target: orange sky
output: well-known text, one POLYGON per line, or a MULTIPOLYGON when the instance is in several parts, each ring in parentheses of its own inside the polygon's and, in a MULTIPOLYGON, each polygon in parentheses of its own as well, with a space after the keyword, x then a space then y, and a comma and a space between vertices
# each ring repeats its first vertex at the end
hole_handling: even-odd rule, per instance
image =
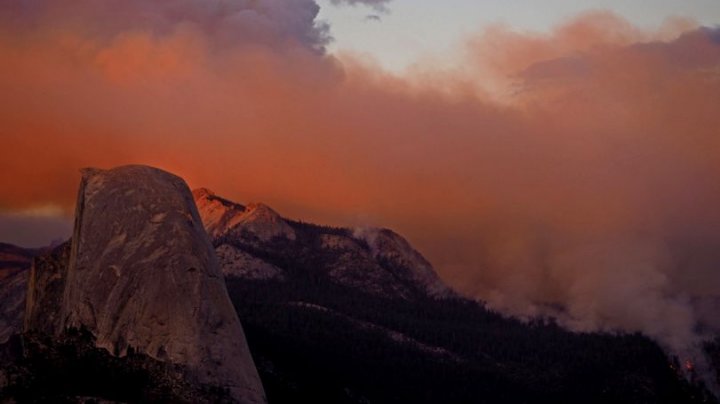
POLYGON ((193 10, 155 10, 161 18, 135 23, 132 15, 145 10, 139 1, 115 2, 114 15, 86 0, 22 10, 0 5, 0 187, 0 208, 8 215, 48 205, 72 211, 81 166, 108 167, 131 163, 155 165, 183 176, 193 186, 205 186, 237 202, 264 201, 288 217, 339 225, 377 225, 396 228, 426 254, 449 284, 518 315, 536 313, 544 303, 566 302, 577 328, 617 327, 646 329, 662 313, 678 312, 677 318, 650 331, 671 344, 687 335, 673 335, 675 327, 690 332, 692 323, 705 318, 688 306, 689 298, 719 293, 720 201, 720 136, 720 32, 675 19, 654 33, 645 31, 610 13, 597 12, 579 16, 548 33, 520 33, 497 26, 468 37, 454 69, 419 66, 410 76, 396 77, 353 56, 333 56, 322 52, 323 35, 310 16, 256 10, 259 18, 238 24, 211 16, 187 18, 193 10), (602 320, 618 312, 610 290, 638 297, 638 310, 605 325, 602 320), (114 24, 101 24, 112 15, 114 24))

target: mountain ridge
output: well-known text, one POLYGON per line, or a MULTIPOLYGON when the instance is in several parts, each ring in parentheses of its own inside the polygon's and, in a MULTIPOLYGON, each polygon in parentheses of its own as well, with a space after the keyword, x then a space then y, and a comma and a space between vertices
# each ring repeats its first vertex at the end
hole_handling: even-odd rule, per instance
MULTIPOLYGON (((640 334, 575 334, 541 318, 527 323, 488 310, 482 303, 464 298, 443 284, 428 261, 401 236, 388 229, 331 227, 287 219, 278 214, 267 221, 257 220, 254 228, 229 225, 212 238, 233 301, 247 331, 248 339, 271 403, 306 401, 361 403, 372 402, 476 402, 478 397, 489 403, 563 402, 608 403, 716 403, 704 387, 687 382, 676 359, 668 358, 658 345, 640 334), (258 237, 256 232, 278 227, 278 219, 293 229, 293 240, 276 231, 273 237, 258 237)), ((204 216, 207 193, 194 193, 205 228, 211 227, 219 211, 204 216)), ((245 206, 212 194, 211 199, 220 198, 226 210, 245 206)))
POLYGON ((438 299, 453 296, 454 292, 442 282, 430 263, 400 235, 388 229, 376 228, 334 228, 286 219, 266 205, 259 203, 243 205, 218 196, 214 192, 201 188, 192 192, 205 228, 212 237, 226 275, 234 273, 241 273, 228 257, 234 255, 249 256, 254 262, 253 272, 263 272, 258 270, 261 262, 269 265, 277 275, 271 275, 267 271, 269 277, 280 276, 282 264, 268 262, 261 257, 269 252, 285 248, 308 251, 315 250, 326 258, 334 256, 336 262, 325 265, 316 265, 316 271, 325 271, 328 278, 349 285, 387 293, 400 292, 404 297, 419 292, 438 299))

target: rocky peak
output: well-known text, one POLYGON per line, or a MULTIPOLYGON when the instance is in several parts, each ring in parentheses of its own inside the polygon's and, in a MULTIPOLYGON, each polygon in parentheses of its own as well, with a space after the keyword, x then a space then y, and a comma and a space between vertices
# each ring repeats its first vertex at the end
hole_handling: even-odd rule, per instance
POLYGON ((230 231, 235 234, 242 232, 250 232, 261 240, 266 242, 271 240, 276 237, 284 237, 291 240, 295 240, 296 236, 295 232, 289 224, 276 212, 265 204, 259 203, 250 203, 243 215, 239 219, 237 225, 230 231))
POLYGON ((193 196, 195 199, 200 198, 211 198, 216 196, 215 192, 207 188, 202 187, 200 188, 194 189, 192 192, 193 196))
POLYGON ((226 235, 246 236, 251 235, 264 242, 270 241, 275 237, 284 237, 294 241, 296 236, 293 230, 282 217, 269 207, 261 203, 251 203, 246 207, 217 196, 211 191, 201 187, 192 192, 204 225, 209 235, 214 238, 226 235))
MULTIPOLYGON (((162 361, 184 366, 201 384, 228 389, 234 401, 245 403, 265 403, 264 393, 236 313, 230 301, 217 259, 193 201, 193 196, 183 180, 169 173, 147 166, 126 166, 110 170, 84 169, 77 203, 75 227, 66 268, 52 263, 65 285, 54 284, 52 293, 32 290, 28 299, 28 325, 43 323, 36 314, 41 305, 35 304, 34 296, 56 296, 54 304, 58 306, 57 315, 44 320, 55 323, 48 328, 60 333, 68 329, 82 328, 92 332, 98 346, 122 357, 130 349, 162 361)), ((42 268, 36 267, 30 284, 34 287, 45 282, 40 276, 42 268)))
POLYGON ((211 237, 217 237, 225 233, 230 228, 236 225, 239 218, 245 210, 244 206, 226 200, 215 195, 215 193, 205 188, 201 188, 193 191, 193 197, 204 224, 206 230, 211 237))

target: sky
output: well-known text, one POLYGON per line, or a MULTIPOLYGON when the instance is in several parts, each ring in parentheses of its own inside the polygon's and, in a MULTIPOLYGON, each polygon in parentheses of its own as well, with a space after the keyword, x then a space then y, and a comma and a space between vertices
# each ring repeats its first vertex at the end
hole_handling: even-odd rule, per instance
POLYGON ((547 0, 540 3, 535 0, 490 1, 464 0, 437 1, 431 0, 393 0, 384 11, 368 7, 333 7, 329 0, 322 0, 319 18, 330 23, 332 36, 335 40, 329 47, 330 51, 361 53, 372 57, 386 69, 401 72, 424 58, 446 57, 451 55, 462 39, 491 25, 504 24, 519 30, 546 32, 558 23, 590 10, 611 10, 636 25, 648 29, 659 27, 669 18, 685 18, 694 20, 703 25, 714 25, 720 21, 720 6, 716 0, 638 0, 634 1, 612 0, 547 0), (367 18, 374 15, 380 18, 367 18))
POLYGON ((644 332, 677 354, 692 355, 701 339, 720 329, 716 308, 720 298, 720 137, 720 34, 718 12, 711 2, 518 2, 421 1, 337 0, 330 5, 309 0, 185 0, 167 3, 138 0, 11 0, 0 4, 0 241, 40 246, 69 233, 81 168, 141 164, 157 166, 184 177, 191 187, 205 187, 240 203, 265 202, 287 217, 329 225, 389 227, 404 235, 430 260, 447 284, 503 313, 524 317, 551 316, 572 330, 644 332))

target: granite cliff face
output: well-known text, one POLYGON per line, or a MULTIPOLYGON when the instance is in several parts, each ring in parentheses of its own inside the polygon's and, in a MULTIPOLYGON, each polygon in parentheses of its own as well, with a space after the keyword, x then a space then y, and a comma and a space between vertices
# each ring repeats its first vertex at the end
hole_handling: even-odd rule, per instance
POLYGON ((172 174, 144 166, 127 166, 110 170, 84 169, 78 197, 75 228, 70 246, 56 250, 53 256, 36 260, 31 276, 27 301, 26 332, 39 331, 60 334, 69 329, 86 329, 93 335, 96 345, 121 358, 129 353, 140 353, 161 361, 183 366, 200 384, 228 389, 232 400, 244 403, 265 403, 264 392, 246 342, 243 330, 230 300, 218 262, 185 182, 172 174))

